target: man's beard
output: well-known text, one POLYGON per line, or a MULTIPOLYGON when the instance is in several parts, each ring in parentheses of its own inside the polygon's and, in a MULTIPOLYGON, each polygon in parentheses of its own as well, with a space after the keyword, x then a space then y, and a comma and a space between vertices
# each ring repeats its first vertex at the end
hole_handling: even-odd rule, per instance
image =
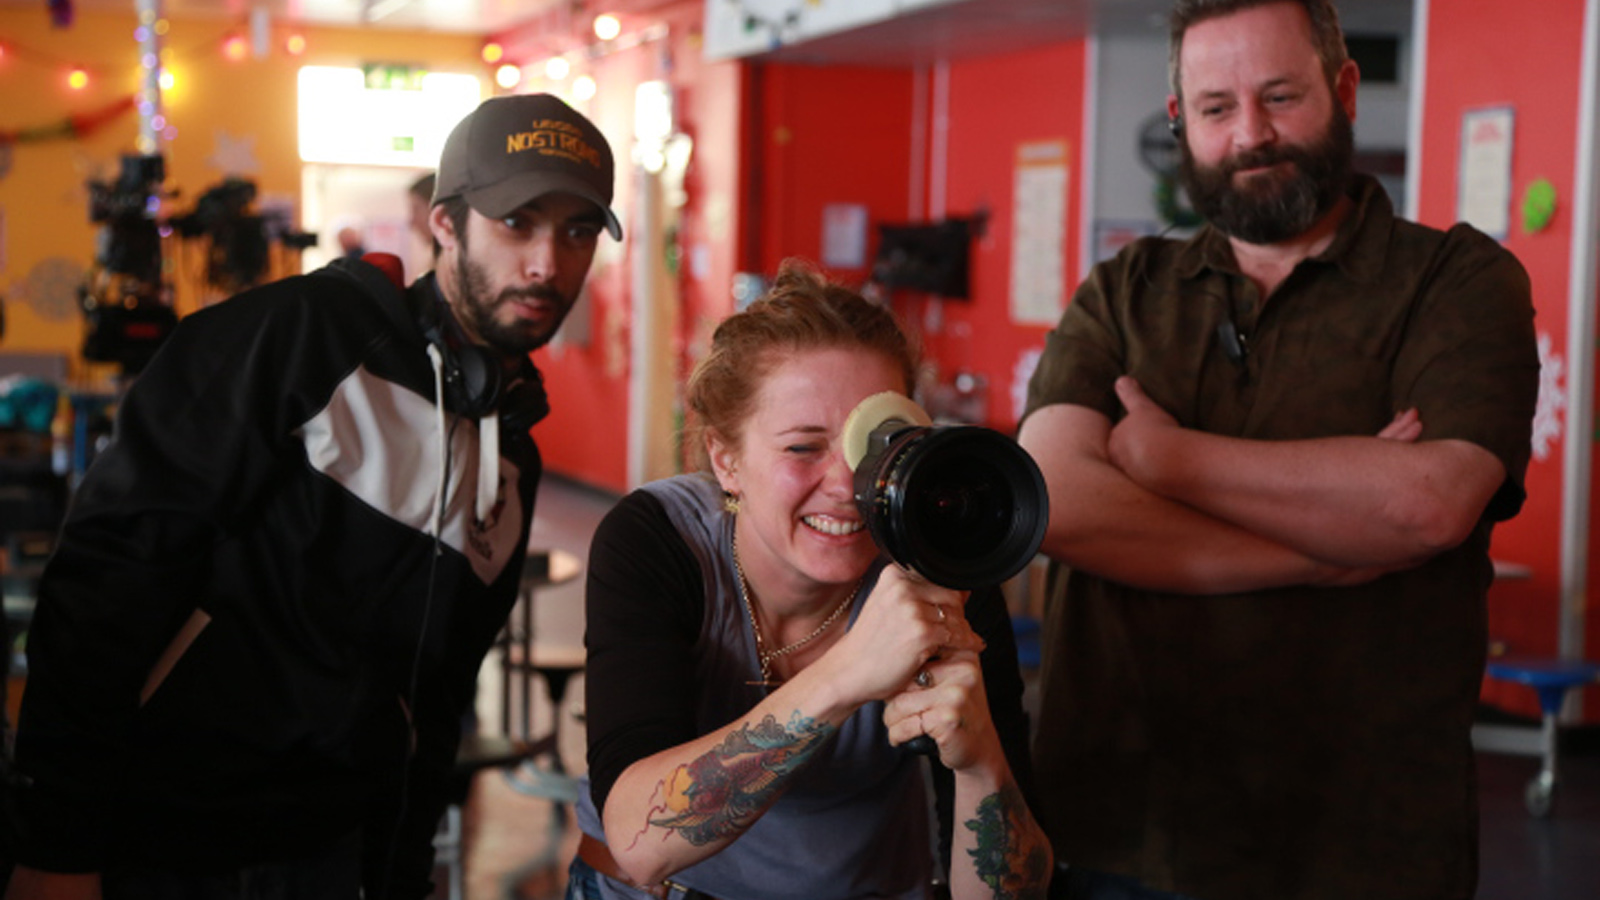
POLYGON ((1263 245, 1277 243, 1303 234, 1332 209, 1349 185, 1353 164, 1353 132, 1350 119, 1336 102, 1324 137, 1312 145, 1275 145, 1234 156, 1213 167, 1197 165, 1185 139, 1180 139, 1180 180, 1195 210, 1221 232, 1247 243, 1263 245), (1292 171, 1286 175, 1276 171, 1247 178, 1243 186, 1233 184, 1237 171, 1271 166, 1288 162, 1292 171))
POLYGON ((456 266, 456 284, 462 295, 458 313, 476 334, 494 349, 508 356, 524 355, 548 343, 572 305, 553 288, 539 285, 504 289, 491 297, 492 291, 488 274, 482 266, 471 260, 466 247, 462 245, 456 266), (506 303, 528 299, 539 300, 561 310, 554 322, 545 328, 520 320, 505 325, 495 318, 495 312, 506 303))

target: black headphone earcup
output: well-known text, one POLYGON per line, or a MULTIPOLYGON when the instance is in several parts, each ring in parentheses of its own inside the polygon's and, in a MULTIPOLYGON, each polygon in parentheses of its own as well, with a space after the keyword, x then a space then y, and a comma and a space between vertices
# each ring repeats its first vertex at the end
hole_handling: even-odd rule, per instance
POLYGON ((496 410, 501 400, 502 371, 498 361, 489 349, 468 343, 459 343, 446 337, 443 319, 451 315, 449 310, 440 303, 422 302, 415 311, 425 339, 436 349, 441 358, 444 387, 444 406, 451 412, 464 417, 479 418, 496 410))
POLYGON ((495 411, 501 403, 502 368, 489 350, 473 345, 457 348, 446 356, 447 361, 453 356, 453 367, 447 362, 447 407, 459 415, 477 419, 495 411))

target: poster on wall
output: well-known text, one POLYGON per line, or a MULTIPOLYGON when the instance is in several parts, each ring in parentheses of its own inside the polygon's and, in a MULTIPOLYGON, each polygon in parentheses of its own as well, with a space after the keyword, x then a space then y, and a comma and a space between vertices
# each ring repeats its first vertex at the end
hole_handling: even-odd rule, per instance
POLYGON ((1511 168, 1514 140, 1514 110, 1508 106, 1469 110, 1463 113, 1456 218, 1501 241, 1508 236, 1512 201, 1511 168))
POLYGON ((1068 177, 1068 143, 1064 140, 1019 144, 1014 181, 1011 275, 1011 318, 1018 324, 1054 325, 1063 307, 1065 226, 1068 177))

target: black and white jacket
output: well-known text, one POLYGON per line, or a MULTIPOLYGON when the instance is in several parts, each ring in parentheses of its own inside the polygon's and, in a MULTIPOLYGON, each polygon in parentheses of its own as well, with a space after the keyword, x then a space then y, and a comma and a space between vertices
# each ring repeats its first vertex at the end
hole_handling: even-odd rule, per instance
POLYGON ((19 862, 52 871, 100 871, 109 866, 222 869, 318 852, 358 832, 365 836, 368 896, 423 897, 431 869, 431 839, 446 799, 447 780, 481 663, 517 597, 541 463, 526 429, 503 431, 492 506, 478 515, 479 423, 435 408, 435 370, 414 311, 437 297, 431 275, 402 290, 371 281, 376 269, 349 263, 260 287, 187 317, 119 404, 114 439, 95 461, 78 491, 42 580, 28 644, 29 674, 17 743, 19 862))

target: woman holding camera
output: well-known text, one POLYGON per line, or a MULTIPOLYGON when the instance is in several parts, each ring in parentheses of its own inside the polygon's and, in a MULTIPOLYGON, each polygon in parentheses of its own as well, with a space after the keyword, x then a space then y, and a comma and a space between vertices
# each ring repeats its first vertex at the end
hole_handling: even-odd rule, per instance
POLYGON ((721 323, 686 392, 711 473, 668 478, 631 493, 608 515, 593 538, 587 594, 587 724, 590 786, 578 804, 584 835, 567 894, 574 898, 705 897, 721 898, 932 897, 944 871, 954 898, 1043 896, 1052 859, 1025 802, 1027 725, 1009 617, 997 589, 962 593, 937 587, 883 560, 863 524, 840 443, 843 421, 862 399, 883 391, 909 392, 917 355, 890 313, 791 260, 763 299, 721 323), (936 743, 944 836, 932 839, 929 778, 906 742, 923 734, 936 743))

